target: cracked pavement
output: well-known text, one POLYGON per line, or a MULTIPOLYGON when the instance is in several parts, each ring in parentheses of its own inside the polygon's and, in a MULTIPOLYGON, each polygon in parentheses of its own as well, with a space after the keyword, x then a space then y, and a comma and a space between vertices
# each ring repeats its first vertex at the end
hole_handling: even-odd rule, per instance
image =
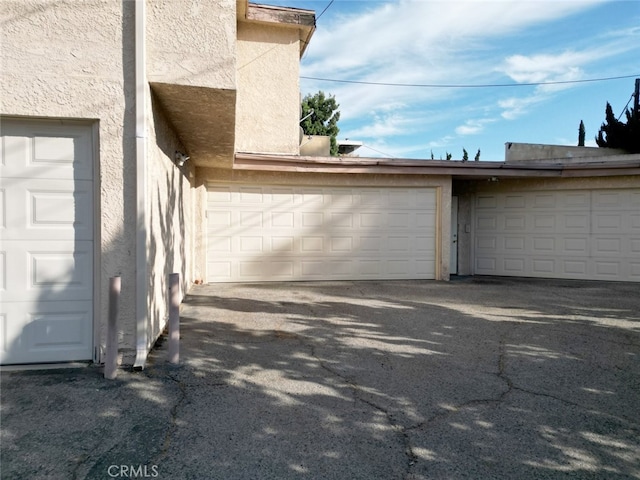
POLYGON ((100 367, 3 372, 1 397, 1 479, 62 479, 154 478, 169 479, 577 479, 640 479, 640 284, 474 277, 449 281, 342 282, 202 285, 193 287, 181 308, 181 365, 167 364, 168 345, 161 340, 151 354, 145 371, 119 370, 117 381, 104 380, 100 367))

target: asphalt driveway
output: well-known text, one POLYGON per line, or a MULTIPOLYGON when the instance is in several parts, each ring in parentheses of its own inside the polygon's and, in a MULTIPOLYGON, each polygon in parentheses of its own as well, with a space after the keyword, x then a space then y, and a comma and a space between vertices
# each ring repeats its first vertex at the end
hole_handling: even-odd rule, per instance
POLYGON ((485 278, 479 277, 448 282, 407 281, 204 285, 193 288, 181 309, 182 323, 181 365, 168 365, 166 344, 159 344, 143 372, 120 371, 116 381, 103 380, 99 367, 2 373, 1 479, 97 479, 120 478, 201 479, 441 479, 640 478, 640 284, 485 278))

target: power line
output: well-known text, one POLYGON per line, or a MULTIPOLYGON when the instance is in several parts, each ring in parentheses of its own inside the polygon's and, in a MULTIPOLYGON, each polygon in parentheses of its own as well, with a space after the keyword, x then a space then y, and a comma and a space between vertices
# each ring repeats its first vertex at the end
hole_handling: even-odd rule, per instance
MULTIPOLYGON (((314 22, 314 27, 318 26, 317 25, 317 22, 320 18, 328 9, 334 2, 336 0, 331 0, 329 3, 318 16, 315 17, 314 22)), ((304 42, 308 47, 310 39, 313 33, 313 30, 311 30, 308 35, 304 42)), ((306 49, 303 58, 307 57, 308 51, 306 49)))
POLYGON ((317 77, 299 76, 302 79, 328 82, 367 85, 401 87, 438 88, 492 88, 515 87, 568 84, 572 84, 607 81, 623 79, 638 77, 640 74, 609 77, 604 77, 589 79, 560 81, 538 82, 502 84, 414 84, 396 83, 376 82, 336 79, 321 78, 317 77))
POLYGON ((621 117, 625 111, 626 111, 629 104, 634 97, 634 94, 632 93, 629 100, 618 117, 617 120, 620 120, 621 117))
POLYGON ((376 149, 369 146, 365 144, 362 145, 362 146, 378 153, 386 156, 390 158, 395 158, 395 156, 389 154, 376 149))
POLYGON ((334 2, 336 0, 331 0, 327 6, 324 9, 316 18, 316 23, 328 9, 334 2))

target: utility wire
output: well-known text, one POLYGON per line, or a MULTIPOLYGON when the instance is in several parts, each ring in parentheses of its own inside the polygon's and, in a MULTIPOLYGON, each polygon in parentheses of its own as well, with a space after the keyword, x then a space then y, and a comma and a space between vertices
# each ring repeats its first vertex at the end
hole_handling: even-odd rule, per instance
POLYGON ((316 18, 316 23, 328 9, 334 2, 336 0, 331 0, 327 6, 324 9, 316 18))
POLYGON ((617 120, 620 120, 621 117, 625 111, 626 111, 629 104, 634 97, 634 93, 632 93, 629 100, 618 117, 617 120))
POLYGON ((514 87, 550 85, 571 84, 606 81, 631 78, 640 76, 640 74, 629 75, 578 80, 539 82, 502 84, 414 84, 396 83, 374 82, 350 80, 321 78, 317 77, 300 76, 301 79, 339 83, 399 87, 441 88, 491 88, 514 87))
MULTIPOLYGON (((315 26, 317 26, 317 22, 320 18, 328 9, 334 2, 336 0, 331 0, 329 3, 320 14, 320 15, 316 16, 314 21, 315 23, 314 27, 315 26)), ((313 32, 313 30, 312 29, 307 37, 305 41, 304 40, 305 45, 309 45, 309 41, 313 32)), ((307 55, 309 50, 306 50, 303 57, 304 59, 307 55)))
POLYGON ((362 146, 378 153, 386 156, 390 158, 395 158, 395 156, 389 154, 375 149, 365 144, 362 145, 362 146))

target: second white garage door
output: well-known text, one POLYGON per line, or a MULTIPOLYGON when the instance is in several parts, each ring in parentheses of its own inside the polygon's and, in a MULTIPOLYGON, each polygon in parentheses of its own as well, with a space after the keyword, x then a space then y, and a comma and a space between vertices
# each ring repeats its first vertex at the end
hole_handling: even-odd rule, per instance
POLYGON ((548 191, 478 194, 475 204, 475 274, 555 278, 625 281, 640 281, 640 189, 603 190, 548 191))
POLYGON ((208 187, 207 282, 285 281, 298 280, 421 279, 435 279, 436 192, 434 188, 361 188, 212 185, 208 187))

